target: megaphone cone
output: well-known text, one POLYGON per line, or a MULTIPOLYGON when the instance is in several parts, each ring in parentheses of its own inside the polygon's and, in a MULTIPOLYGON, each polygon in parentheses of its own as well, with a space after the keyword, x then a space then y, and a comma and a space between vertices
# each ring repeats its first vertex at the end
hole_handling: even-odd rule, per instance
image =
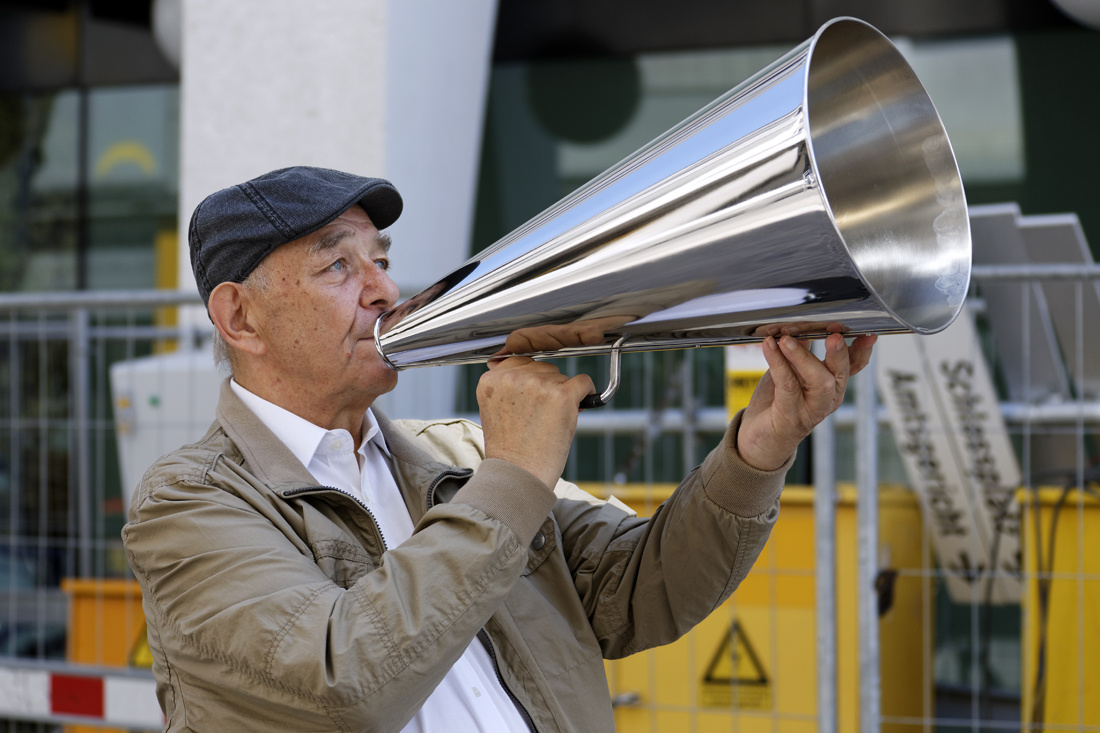
POLYGON ((558 356, 717 345, 760 340, 781 330, 817 338, 837 330, 853 333, 934 333, 948 326, 961 309, 970 281, 970 235, 965 196, 954 155, 939 116, 915 74, 887 38, 863 21, 843 17, 825 24, 812 38, 507 236, 439 282, 379 318, 375 345, 393 368, 483 362, 499 352, 510 332, 593 320, 603 326, 603 341, 536 356, 558 356))

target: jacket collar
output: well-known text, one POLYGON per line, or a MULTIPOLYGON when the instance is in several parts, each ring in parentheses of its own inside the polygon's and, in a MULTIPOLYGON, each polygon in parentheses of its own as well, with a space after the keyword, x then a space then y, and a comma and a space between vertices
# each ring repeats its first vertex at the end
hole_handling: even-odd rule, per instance
POLYGON ((241 453, 244 468, 267 484, 272 489, 277 491, 288 488, 314 485, 318 483, 297 458, 263 423, 232 390, 227 377, 221 384, 217 414, 219 424, 241 453))
MULTIPOLYGON (((241 453, 243 467, 275 491, 320 485, 295 456, 240 399, 231 388, 227 377, 221 384, 217 414, 217 422, 241 453)), ((372 409, 394 460, 395 477, 415 522, 427 509, 427 488, 440 475, 457 469, 439 461, 416 443, 415 437, 376 408, 372 409)))
MULTIPOLYGON (((372 408, 382 433, 386 440, 394 460, 395 476, 415 524, 428 509, 429 489, 447 474, 463 480, 473 471, 441 462, 418 444, 414 435, 408 430, 390 419, 376 408, 372 408)), ((454 487, 450 488, 443 500, 453 494, 454 487)))

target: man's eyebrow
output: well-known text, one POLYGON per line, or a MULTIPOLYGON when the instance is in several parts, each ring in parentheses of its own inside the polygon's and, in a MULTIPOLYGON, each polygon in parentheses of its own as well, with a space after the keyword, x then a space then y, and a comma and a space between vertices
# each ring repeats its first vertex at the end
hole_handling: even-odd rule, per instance
MULTIPOLYGON (((352 236, 353 232, 346 229, 336 230, 325 235, 311 245, 308 250, 309 254, 318 254, 334 248, 348 236, 352 236)), ((387 253, 392 245, 392 239, 388 234, 380 233, 376 240, 380 247, 387 253)))
POLYGON ((343 239, 352 234, 351 230, 341 229, 328 233, 315 242, 309 248, 309 254, 318 254, 336 247, 343 239))

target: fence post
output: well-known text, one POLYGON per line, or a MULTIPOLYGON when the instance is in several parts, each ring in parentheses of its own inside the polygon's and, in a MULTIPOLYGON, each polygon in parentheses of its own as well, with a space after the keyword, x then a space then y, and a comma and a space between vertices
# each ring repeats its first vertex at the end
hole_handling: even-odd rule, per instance
MULTIPOLYGON (((836 501, 835 415, 831 415, 814 429, 812 440, 814 499, 815 588, 818 733, 834 733, 837 729, 837 694, 836 582, 836 501)), ((822 350, 815 345, 815 352, 820 356, 822 350)))
POLYGON ((87 308, 75 308, 70 315, 71 340, 69 357, 72 446, 70 465, 73 477, 69 484, 76 489, 77 523, 77 566, 79 577, 93 577, 93 552, 94 546, 92 509, 92 489, 90 434, 90 418, 91 396, 89 316, 87 308))
POLYGON ((875 371, 873 361, 856 377, 856 423, 855 430, 856 454, 858 546, 857 558, 859 649, 860 733, 879 733, 881 719, 880 658, 877 601, 874 584, 877 573, 878 551, 878 483, 877 442, 878 434, 875 371))

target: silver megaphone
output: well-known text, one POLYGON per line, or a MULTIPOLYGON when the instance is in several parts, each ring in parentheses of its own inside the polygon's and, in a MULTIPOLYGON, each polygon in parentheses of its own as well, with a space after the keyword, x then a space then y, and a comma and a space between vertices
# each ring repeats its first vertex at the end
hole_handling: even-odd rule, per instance
POLYGON ((813 37, 493 245, 441 280, 382 316, 375 325, 375 344, 391 368, 487 362, 514 330, 593 321, 606 333, 603 343, 532 354, 535 358, 612 353, 612 386, 583 406, 603 405, 615 390, 620 352, 721 345, 760 340, 781 330, 816 339, 838 329, 848 333, 934 333, 947 327, 961 310, 970 283, 971 243, 966 201, 956 161, 941 120, 921 83, 893 44, 875 28, 857 19, 841 18, 826 23, 813 37))

